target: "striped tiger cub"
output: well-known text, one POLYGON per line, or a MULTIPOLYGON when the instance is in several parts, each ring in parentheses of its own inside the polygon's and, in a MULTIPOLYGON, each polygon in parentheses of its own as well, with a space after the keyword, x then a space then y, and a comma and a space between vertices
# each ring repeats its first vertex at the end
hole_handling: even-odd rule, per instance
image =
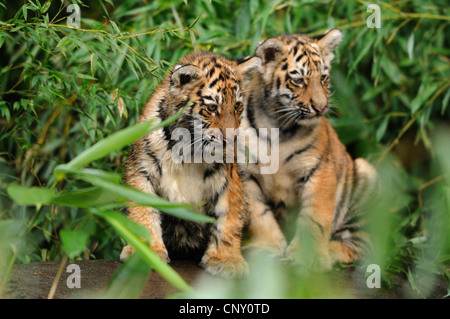
MULTIPOLYGON (((189 136, 194 135, 194 123, 198 123, 206 133, 186 145, 193 148, 197 145, 205 151, 210 145, 224 143, 226 128, 239 128, 243 110, 242 83, 261 66, 260 58, 255 58, 241 62, 231 61, 211 53, 193 53, 182 58, 158 87, 144 107, 139 122, 154 119, 156 125, 187 105, 186 110, 169 126, 155 130, 132 145, 124 167, 124 176, 126 184, 142 191, 160 196, 172 202, 194 204, 207 203, 197 208, 198 212, 217 218, 217 223, 196 223, 163 214, 153 208, 135 206, 128 209, 129 218, 148 229, 151 236, 151 247, 163 261, 169 262, 171 258, 197 258, 205 269, 212 274, 226 277, 239 276, 247 272, 247 264, 241 253, 240 244, 246 209, 239 167, 236 162, 216 161, 211 163, 186 160, 181 163, 172 151, 176 144, 173 134, 177 128, 187 130, 189 136), (205 134, 210 130, 214 129, 217 134, 205 134)), ((126 245, 119 258, 123 261, 134 252, 132 246, 126 245)))
MULTIPOLYGON (((375 168, 362 158, 352 159, 325 116, 329 107, 330 65, 334 56, 333 52, 341 40, 341 32, 335 29, 314 39, 303 35, 284 35, 267 39, 258 46, 255 55, 262 60, 261 73, 254 77, 250 83, 246 100, 242 127, 257 129, 265 128, 270 136, 269 128, 279 128, 279 156, 278 171, 271 174, 260 174, 260 163, 242 165, 245 175, 244 187, 248 195, 250 222, 249 228, 253 240, 249 246, 264 246, 294 262, 309 265, 316 265, 329 270, 335 262, 349 263, 355 261, 367 247, 367 235, 362 229, 360 209, 376 185, 377 175, 375 168), (279 225, 285 214, 292 211, 298 215, 295 235, 288 246, 279 225), (302 256, 302 226, 307 229, 314 242, 313 257, 306 261, 302 256)), ((265 145, 270 149, 273 145, 265 145)))

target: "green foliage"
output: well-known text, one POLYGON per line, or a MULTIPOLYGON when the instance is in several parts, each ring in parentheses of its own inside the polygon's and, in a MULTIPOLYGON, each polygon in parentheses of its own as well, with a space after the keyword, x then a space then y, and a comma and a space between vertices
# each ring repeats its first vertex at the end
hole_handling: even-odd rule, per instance
MULTIPOLYGON (((128 200, 160 208, 164 212, 200 221, 207 221, 186 206, 169 203, 162 199, 135 191, 120 184, 123 161, 127 154, 126 145, 151 129, 151 123, 135 125, 144 104, 173 63, 192 50, 208 50, 233 58, 251 55, 259 41, 278 34, 299 32, 314 36, 334 27, 341 28, 345 38, 338 49, 332 72, 334 114, 330 120, 353 157, 366 157, 377 166, 382 182, 381 200, 373 208, 376 241, 373 259, 381 265, 385 274, 404 274, 414 287, 415 278, 424 273, 448 277, 450 256, 450 195, 448 142, 450 110, 449 9, 445 0, 380 1, 382 21, 380 29, 369 29, 366 24, 368 1, 284 1, 243 0, 237 1, 181 0, 137 1, 69 1, 81 6, 81 28, 68 27, 67 23, 69 0, 0 2, 0 228, 0 271, 8 272, 11 263, 60 260, 67 254, 73 259, 117 258, 124 242, 118 235, 140 247, 138 257, 123 266, 106 296, 124 297, 117 283, 133 269, 144 278, 149 274, 142 263, 159 271, 179 289, 188 289, 169 268, 160 265, 146 246, 147 236, 113 210, 125 205, 128 200)), ((278 287, 279 297, 315 297, 313 292, 278 287)), ((287 280, 281 272, 273 272, 280 281, 287 280)), ((139 296, 138 290, 130 291, 128 296, 139 296)), ((390 283, 390 276, 386 275, 384 281, 390 283)), ((253 280, 247 286, 258 286, 253 280)), ((250 291, 246 296, 257 296, 250 291)), ((275 282, 275 276, 266 282, 275 282)))

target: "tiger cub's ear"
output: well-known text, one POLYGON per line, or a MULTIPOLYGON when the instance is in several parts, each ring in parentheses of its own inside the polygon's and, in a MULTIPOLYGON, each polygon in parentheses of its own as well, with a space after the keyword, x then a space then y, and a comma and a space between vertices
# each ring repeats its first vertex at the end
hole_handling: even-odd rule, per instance
POLYGON ((286 52, 286 46, 279 40, 274 38, 270 38, 261 43, 256 49, 255 53, 257 57, 259 57, 262 61, 263 66, 269 65, 270 63, 278 61, 286 52))
POLYGON ((244 80, 244 81, 248 80, 256 73, 261 72, 261 59, 258 57, 253 56, 255 57, 247 57, 237 61, 238 65, 237 66, 237 70, 241 75, 244 80))
POLYGON ((340 30, 336 29, 332 29, 332 30, 320 36, 315 38, 319 47, 321 51, 323 60, 324 60, 325 64, 330 64, 331 62, 334 57, 334 53, 333 52, 342 40, 342 34, 340 30))
POLYGON ((171 89, 178 89, 183 90, 181 89, 189 88, 196 84, 198 81, 202 79, 203 75, 201 69, 195 66, 190 64, 184 65, 176 65, 173 70, 171 75, 170 80, 171 89))

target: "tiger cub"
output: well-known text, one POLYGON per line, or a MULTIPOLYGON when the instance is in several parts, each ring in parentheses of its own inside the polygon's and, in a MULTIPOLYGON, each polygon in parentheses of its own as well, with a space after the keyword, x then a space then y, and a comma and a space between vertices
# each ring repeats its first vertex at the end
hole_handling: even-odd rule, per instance
MULTIPOLYGON (((164 214, 153 208, 136 206, 128 208, 129 218, 148 229, 151 236, 151 247, 163 261, 170 262, 169 257, 200 259, 200 264, 210 273, 226 277, 239 276, 247 272, 247 265, 241 253, 240 247, 241 235, 246 211, 239 166, 235 162, 217 161, 210 163, 204 161, 195 161, 188 157, 182 162, 172 152, 177 140, 172 134, 181 128, 188 131, 188 136, 193 136, 196 122, 205 133, 194 141, 188 141, 187 147, 199 146, 201 151, 226 141, 226 137, 219 135, 226 132, 225 128, 239 128, 243 109, 243 95, 241 86, 253 72, 262 65, 258 57, 243 62, 231 61, 211 53, 193 53, 182 58, 158 87, 144 107, 139 122, 154 119, 156 125, 166 119, 187 105, 186 110, 169 126, 155 130, 132 145, 125 163, 124 176, 126 184, 145 192, 160 196, 172 202, 195 204, 206 203, 196 211, 217 218, 217 223, 195 223, 164 214), (205 134, 210 130, 216 129, 215 134, 205 134)), ((123 261, 135 251, 128 244, 122 251, 119 258, 123 261)))
POLYGON ((279 144, 278 171, 271 174, 260 174, 261 163, 243 165, 245 176, 244 187, 248 195, 250 222, 249 227, 253 240, 249 246, 264 246, 296 263, 319 266, 323 269, 330 269, 335 262, 350 263, 357 259, 367 246, 367 235, 361 228, 360 208, 376 185, 377 175, 375 168, 362 158, 352 159, 325 116, 329 107, 330 64, 334 56, 333 52, 341 40, 341 31, 334 29, 320 37, 312 38, 302 35, 284 35, 267 39, 257 47, 256 54, 262 61, 262 72, 250 82, 245 104, 243 127, 258 129, 278 128, 279 144), (281 218, 293 209, 298 214, 295 235, 288 246, 279 225, 281 218), (306 228, 315 243, 312 256, 309 260, 305 260, 301 226, 306 228))

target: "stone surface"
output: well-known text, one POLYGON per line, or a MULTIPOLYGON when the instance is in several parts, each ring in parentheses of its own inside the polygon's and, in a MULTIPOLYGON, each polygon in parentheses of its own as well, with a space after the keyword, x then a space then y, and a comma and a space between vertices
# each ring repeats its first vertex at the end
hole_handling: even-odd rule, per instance
MULTIPOLYGON (((443 298, 447 293, 447 284, 442 280, 434 280, 425 297, 410 287, 409 283, 403 278, 398 278, 391 289, 368 289, 363 274, 352 269, 346 269, 339 272, 338 276, 334 276, 332 282, 327 284, 330 286, 322 289, 344 288, 349 293, 341 297, 344 298, 436 298, 443 298)), ((47 298, 54 282, 55 277, 61 264, 60 262, 44 262, 18 265, 14 266, 9 277, 6 293, 6 298, 25 299, 34 299, 47 298)), ((67 273, 64 267, 54 293, 54 299, 71 298, 98 298, 107 285, 111 277, 121 264, 118 260, 90 260, 88 261, 71 261, 66 263, 65 267, 73 263, 79 265, 81 270, 81 289, 68 288, 66 282, 71 273, 67 273)), ((202 282, 208 281, 212 282, 212 289, 227 282, 208 275, 195 263, 191 261, 173 261, 170 266, 180 274, 187 283, 195 286, 200 275, 202 275, 202 282)), ((149 298, 156 299, 165 298, 176 292, 174 288, 155 272, 153 272, 140 298, 149 298)), ((208 293, 204 297, 208 298, 208 293)))

